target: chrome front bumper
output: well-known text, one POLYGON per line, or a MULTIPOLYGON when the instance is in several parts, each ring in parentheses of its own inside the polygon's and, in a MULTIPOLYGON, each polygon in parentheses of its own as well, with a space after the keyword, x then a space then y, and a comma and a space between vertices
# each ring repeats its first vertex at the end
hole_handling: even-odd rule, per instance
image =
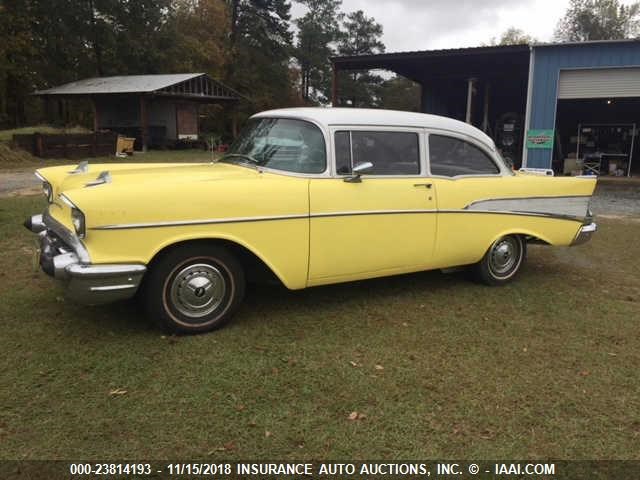
POLYGON ((582 226, 571 244, 571 246, 581 245, 589 241, 594 233, 597 231, 597 224, 593 222, 582 226))
POLYGON ((90 305, 97 305, 129 298, 136 294, 147 266, 140 264, 91 264, 86 250, 79 240, 67 229, 45 213, 44 215, 36 215, 27 219, 24 224, 31 231, 39 234, 39 263, 43 271, 49 275, 64 282, 66 286, 66 295, 77 302, 90 305))

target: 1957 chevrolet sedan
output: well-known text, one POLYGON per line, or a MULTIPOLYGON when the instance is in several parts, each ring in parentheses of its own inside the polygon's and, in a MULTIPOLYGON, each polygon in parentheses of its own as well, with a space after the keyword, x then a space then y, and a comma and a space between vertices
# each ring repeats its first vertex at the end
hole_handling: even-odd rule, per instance
POLYGON ((44 168, 37 171, 49 203, 45 213, 28 218, 24 225, 40 236, 40 264, 45 272, 65 282, 69 296, 83 303, 98 304, 140 295, 150 316, 166 329, 181 332, 200 332, 217 328, 229 320, 243 299, 246 281, 262 271, 274 275, 289 289, 295 289, 417 271, 471 265, 478 279, 492 286, 511 281, 525 262, 527 242, 566 246, 584 243, 596 229, 588 206, 597 180, 593 177, 559 178, 527 172, 513 172, 503 161, 490 137, 470 125, 444 117, 395 111, 324 108, 270 110, 253 116, 229 152, 216 162, 195 164, 102 164, 44 168))

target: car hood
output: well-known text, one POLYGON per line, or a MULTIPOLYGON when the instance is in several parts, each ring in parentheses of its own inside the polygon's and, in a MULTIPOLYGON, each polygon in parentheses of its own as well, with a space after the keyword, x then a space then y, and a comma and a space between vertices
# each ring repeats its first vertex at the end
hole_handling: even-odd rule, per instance
POLYGON ((128 163, 130 164, 97 164, 89 165, 85 171, 77 172, 74 166, 61 166, 40 169, 36 172, 52 185, 55 196, 70 191, 83 188, 95 188, 104 183, 110 183, 115 186, 156 184, 160 186, 166 183, 175 184, 179 182, 208 181, 222 180, 228 178, 251 177, 256 175, 256 171, 250 168, 221 163, 203 163, 143 164, 128 163))

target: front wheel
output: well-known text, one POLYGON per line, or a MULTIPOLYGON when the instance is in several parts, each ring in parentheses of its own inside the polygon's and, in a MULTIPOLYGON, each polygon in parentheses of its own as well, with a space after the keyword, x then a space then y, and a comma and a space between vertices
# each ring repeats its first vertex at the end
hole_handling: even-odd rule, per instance
POLYGON ((508 235, 498 239, 493 243, 485 254, 481 261, 473 266, 474 273, 476 278, 483 283, 493 286, 497 286, 502 285, 512 280, 520 270, 526 259, 526 242, 522 235, 508 235))
POLYGON ((220 327, 229 321, 239 306, 244 295, 245 287, 245 277, 242 267, 235 257, 225 249, 216 245, 196 244, 182 246, 168 252, 157 260, 148 274, 144 288, 144 300, 148 316, 164 330, 179 333, 197 333, 209 331, 220 327))

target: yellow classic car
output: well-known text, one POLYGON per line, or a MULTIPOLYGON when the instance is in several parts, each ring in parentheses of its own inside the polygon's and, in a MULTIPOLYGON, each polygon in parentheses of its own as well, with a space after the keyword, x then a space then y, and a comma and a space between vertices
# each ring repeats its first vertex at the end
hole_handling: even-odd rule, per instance
POLYGON ((45 213, 26 219, 25 226, 40 236, 40 264, 46 273, 65 282, 69 297, 93 305, 140 295, 150 317, 165 329, 178 332, 201 332, 220 327, 232 317, 242 300, 246 282, 267 272, 292 289, 433 269, 470 265, 478 279, 489 285, 500 285, 513 279, 524 264, 528 242, 565 246, 583 243, 597 230, 588 206, 596 184, 595 177, 557 178, 541 172, 514 172, 503 161, 492 140, 480 130, 459 121, 433 115, 381 110, 326 108, 302 108, 267 111, 253 116, 228 153, 215 162, 191 164, 98 164, 44 168, 37 171, 49 203, 45 213))

